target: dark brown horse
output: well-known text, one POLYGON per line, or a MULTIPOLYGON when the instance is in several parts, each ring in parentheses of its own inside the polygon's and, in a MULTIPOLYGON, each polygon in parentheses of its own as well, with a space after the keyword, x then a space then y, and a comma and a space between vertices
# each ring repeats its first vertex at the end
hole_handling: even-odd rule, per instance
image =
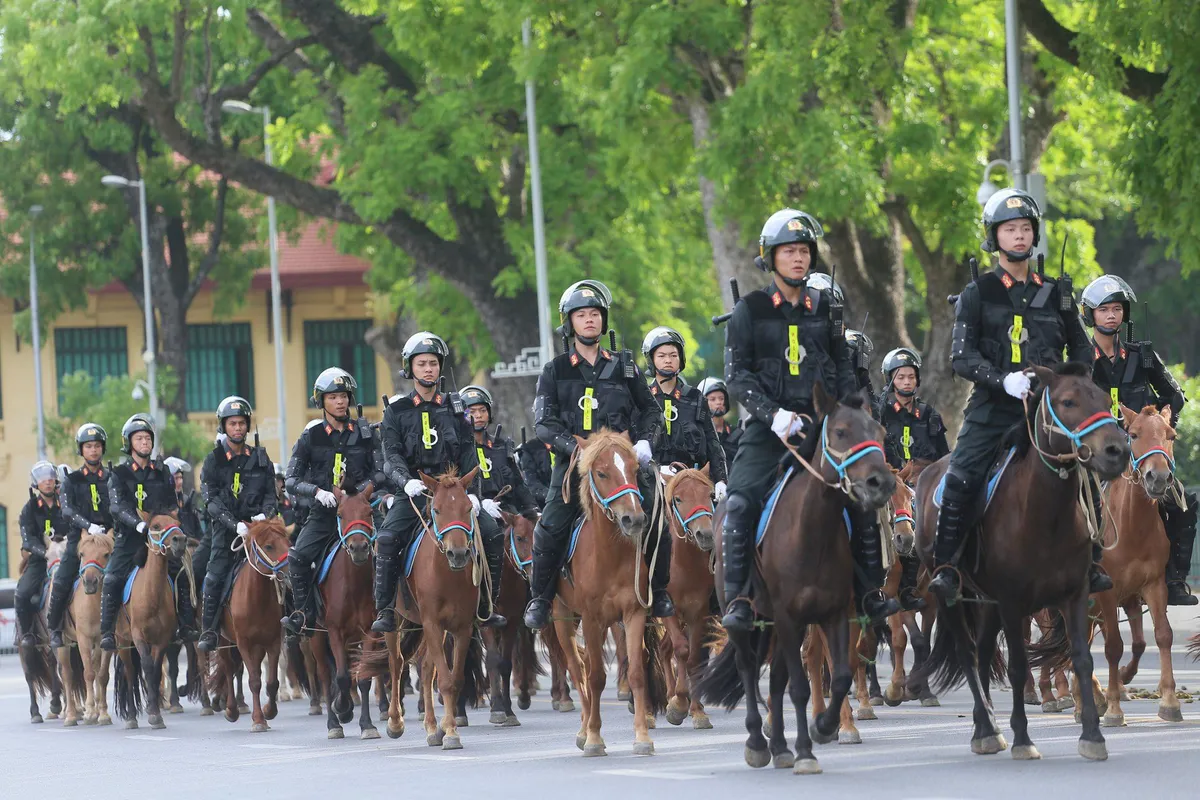
POLYGON ((528 599, 529 586, 528 579, 532 558, 534 522, 521 515, 502 512, 505 531, 505 554, 497 612, 509 620, 504 627, 485 630, 484 635, 487 646, 487 662, 491 705, 490 722, 501 727, 513 727, 521 725, 512 709, 511 688, 514 680, 525 695, 528 708, 528 687, 536 675, 539 667, 534 650, 534 633, 523 625, 521 616, 528 599), (514 665, 520 669, 514 678, 514 665))
MULTIPOLYGON (((982 517, 977 534, 969 537, 958 568, 964 584, 964 601, 947 606, 939 601, 939 626, 930 660, 915 670, 909 681, 934 676, 936 689, 967 683, 975 700, 971 752, 992 755, 1009 746, 996 727, 989 690, 990 681, 1004 679, 1003 658, 998 658, 997 637, 1003 629, 1008 647, 1007 675, 1013 688, 1013 759, 1024 760, 1041 758, 1028 733, 1023 694, 1027 673, 1027 650, 1023 634, 1023 619, 1046 607, 1057 607, 1062 614, 1057 629, 1031 647, 1035 667, 1044 662, 1066 663, 1069 658, 1080 684, 1092 683, 1093 664, 1089 649, 1088 582, 1091 542, 1079 500, 1086 468, 1106 480, 1117 478, 1128 463, 1130 448, 1125 434, 1109 411, 1109 396, 1093 383, 1089 367, 1070 363, 1052 369, 1032 367, 1040 386, 1026 422, 1014 431, 1013 442, 1018 448, 982 517)), ((947 456, 923 473, 918 482, 918 548, 927 567, 931 568, 938 511, 933 496, 950 460, 947 456)), ((1087 759, 1102 760, 1108 757, 1094 698, 1089 691, 1082 698, 1082 732, 1077 751, 1087 759)))
POLYGON ((289 544, 282 518, 249 522, 249 533, 238 541, 247 561, 234 580, 229 601, 222 614, 222 636, 236 645, 236 653, 228 647, 219 649, 212 687, 222 689, 226 705, 225 718, 234 723, 239 717, 238 700, 234 685, 235 676, 240 675, 243 663, 247 668, 253 703, 251 733, 271 730, 267 722, 277 714, 278 663, 283 633, 278 622, 283 613, 283 598, 286 590, 289 544), (267 705, 264 710, 261 701, 264 658, 266 662, 267 705))
POLYGON ((751 767, 764 767, 774 756, 776 767, 792 766, 796 774, 816 774, 822 771, 812 752, 813 740, 824 744, 838 739, 841 712, 852 683, 848 613, 852 607, 853 562, 843 514, 849 502, 874 510, 887 504, 896 483, 882 451, 883 428, 870 417, 865 396, 856 394, 838 403, 818 383, 813 395, 817 419, 798 454, 820 452, 811 472, 801 468, 783 489, 767 528, 754 578, 754 594, 757 613, 773 621, 772 636, 759 627, 749 633, 730 632, 730 646, 710 662, 699 684, 701 698, 732 708, 745 696, 748 738, 743 756, 751 767), (812 689, 805 670, 802 651, 809 623, 821 626, 832 662, 830 707, 809 726, 807 708, 812 689), (760 668, 773 638, 770 677, 770 743, 764 738, 757 698, 760 668), (788 749, 783 730, 783 691, 789 687, 798 720, 795 756, 788 749))
MULTIPOLYGON (((354 494, 352 487, 336 488, 339 548, 319 589, 323 610, 317 631, 312 638, 312 647, 319 684, 325 691, 327 708, 327 738, 344 739, 343 725, 353 719, 354 703, 351 698, 351 680, 350 667, 352 651, 375 640, 365 634, 374 618, 373 582, 375 533, 371 503, 373 485, 369 482, 362 492, 354 494)), ((378 739, 380 735, 372 720, 370 708, 371 678, 359 678, 358 685, 360 704, 360 739, 378 739)))
MULTIPOLYGON (((34 617, 35 632, 38 642, 29 646, 18 646, 19 659, 29 692, 31 723, 42 724, 44 720, 39 707, 39 696, 50 695, 49 709, 45 719, 57 720, 62 709, 62 686, 56 652, 46 645, 39 643, 46 641, 49 635, 46 620, 49 592, 66 546, 65 538, 47 542, 47 568, 41 596, 42 602, 38 612, 34 617)), ((22 551, 23 557, 18 570, 19 575, 24 573, 28 566, 30 553, 22 551)), ((18 625, 15 635, 18 642, 24 632, 18 625)))

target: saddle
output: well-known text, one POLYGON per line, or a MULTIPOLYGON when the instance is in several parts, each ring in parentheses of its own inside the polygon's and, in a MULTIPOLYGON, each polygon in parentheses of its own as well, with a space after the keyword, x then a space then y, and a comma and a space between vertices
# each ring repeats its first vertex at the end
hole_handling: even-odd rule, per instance
MULTIPOLYGON (((1017 447, 1010 447, 1002 456, 995 461, 989 469, 987 480, 978 492, 977 502, 972 503, 973 512, 967 522, 968 529, 973 527, 981 521, 988 508, 1002 477, 1013 460, 1017 451, 1017 447)), ((936 508, 941 508, 946 478, 944 472, 933 493, 933 501, 936 508)))
MULTIPOLYGON (((140 571, 141 567, 135 565, 131 571, 124 585, 122 596, 122 603, 127 604, 130 600, 133 586, 137 575, 140 571)), ((168 574, 169 585, 173 595, 176 590, 175 579, 168 574)))
MULTIPOLYGON (((787 467, 783 474, 774 485, 768 495, 761 515, 760 515, 755 537, 755 547, 760 548, 764 540, 779 499, 786 485, 795 474, 796 468, 794 463, 787 467)), ((853 528, 848 510, 843 508, 843 520, 848 534, 853 534, 853 528)))

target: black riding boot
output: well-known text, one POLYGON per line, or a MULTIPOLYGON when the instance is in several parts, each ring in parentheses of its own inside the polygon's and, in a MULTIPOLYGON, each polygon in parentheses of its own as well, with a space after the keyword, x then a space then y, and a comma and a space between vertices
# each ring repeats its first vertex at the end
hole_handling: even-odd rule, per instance
POLYGON ((100 645, 101 649, 110 652, 115 652, 117 648, 115 640, 114 628, 117 614, 122 604, 122 595, 124 581, 112 585, 106 580, 102 586, 101 609, 101 619, 100 623, 101 637, 100 645))
POLYGON ((1200 599, 1191 594, 1186 581, 1191 565, 1191 559, 1196 531, 1197 512, 1195 495, 1189 495, 1184 498, 1188 508, 1184 509, 1160 503, 1159 508, 1170 544, 1170 551, 1167 568, 1168 605, 1198 605, 1200 599))
POLYGON ((396 626, 395 611, 395 602, 399 576, 399 558, 378 554, 375 560, 374 597, 378 618, 373 622, 371 630, 380 633, 394 632, 396 626))
POLYGON ((670 579, 671 548, 673 535, 668 527, 664 525, 655 547, 647 555, 647 567, 651 560, 654 560, 653 571, 650 577, 651 598, 651 607, 648 612, 650 616, 659 618, 675 616, 675 607, 667 589, 670 579))
POLYGON ((204 652, 212 652, 218 647, 219 634, 217 620, 221 605, 223 582, 214 580, 206 580, 203 587, 202 608, 202 623, 203 631, 197 643, 197 649, 204 652))
POLYGON ((859 568, 854 571, 854 591, 857 609, 860 615, 865 616, 871 626, 884 621, 889 616, 901 610, 900 602, 881 591, 884 577, 880 531, 876 515, 872 512, 862 512, 855 509, 851 511, 851 521, 855 529, 851 542, 854 556, 859 568))
POLYGON ((63 646, 62 635, 63 620, 65 612, 71 593, 73 582, 69 579, 64 581, 59 579, 57 574, 52 585, 47 616, 47 624, 50 631, 50 646, 56 648, 63 646))
POLYGON ((901 575, 898 594, 898 599, 904 611, 914 611, 923 610, 926 606, 925 600, 918 595, 916 591, 920 566, 919 558, 914 554, 906 556, 898 556, 901 566, 901 575))
POLYGON ((295 635, 305 634, 309 622, 310 598, 313 572, 311 564, 303 563, 303 559, 298 557, 294 559, 289 557, 289 571, 295 608, 290 615, 281 621, 288 631, 295 635))
POLYGON ((540 520, 535 529, 531 586, 531 598, 523 617, 524 624, 532 630, 539 630, 548 624, 558 575, 561 568, 566 542, 560 542, 542 526, 540 520))
POLYGON ((176 578, 177 606, 177 622, 179 639, 184 642, 195 641, 197 637, 195 614, 195 609, 192 599, 190 577, 186 571, 180 570, 176 578))
MULTIPOLYGON (((1093 542, 1091 553, 1091 563, 1089 571, 1089 594, 1105 591, 1112 589, 1114 584, 1109 576, 1101 570, 1100 564, 1103 552, 1101 545, 1097 542, 1093 542)), ((1089 473, 1084 479, 1092 482, 1092 504, 1097 526, 1102 532, 1104 525, 1102 491, 1096 480, 1089 473)))
POLYGON ((481 588, 479 604, 477 612, 481 627, 503 627, 507 625, 507 619, 496 612, 496 605, 498 601, 503 567, 503 561, 502 536, 497 536, 488 541, 484 541, 484 549, 489 571, 490 581, 490 595, 485 595, 481 588))
POLYGON ((18 624, 22 632, 22 636, 19 642, 21 646, 26 646, 31 647, 37 644, 37 640, 34 632, 35 628, 35 613, 27 601, 20 601, 15 604, 15 608, 18 624))
POLYGON ((942 505, 938 515, 934 556, 935 566, 948 568, 936 570, 928 588, 949 606, 960 600, 960 588, 956 572, 952 563, 956 557, 965 532, 968 505, 971 500, 969 488, 966 483, 950 472, 945 478, 946 484, 943 491, 942 505))
POLYGON ((750 599, 750 565, 753 553, 753 533, 754 527, 751 523, 749 505, 740 495, 729 495, 722 532, 722 550, 724 589, 726 611, 721 621, 726 630, 748 632, 753 628, 755 614, 750 599))

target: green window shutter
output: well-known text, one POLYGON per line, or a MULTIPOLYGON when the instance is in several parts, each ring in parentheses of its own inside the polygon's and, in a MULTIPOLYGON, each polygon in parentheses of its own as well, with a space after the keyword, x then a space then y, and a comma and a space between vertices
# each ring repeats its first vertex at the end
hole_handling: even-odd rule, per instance
POLYGON ((5 578, 10 577, 8 559, 8 540, 7 517, 7 508, 0 504, 0 578, 5 578))
POLYGON ((365 336, 372 323, 368 320, 333 320, 329 321, 305 321, 304 326, 306 369, 306 396, 310 395, 317 376, 328 367, 339 367, 350 373, 356 380, 359 388, 356 401, 364 406, 373 407, 378 404, 377 384, 374 351, 365 341, 365 336))
POLYGON ((254 387, 253 352, 251 346, 251 327, 249 323, 231 323, 227 324, 188 324, 188 368, 186 388, 187 409, 194 412, 214 411, 222 398, 235 394, 241 396, 255 406, 254 387))
POLYGON ((103 377, 128 375, 128 353, 125 327, 105 327, 100 328, 58 328, 54 330, 57 384, 61 395, 63 377, 82 370, 90 376, 94 388, 98 390, 103 377))

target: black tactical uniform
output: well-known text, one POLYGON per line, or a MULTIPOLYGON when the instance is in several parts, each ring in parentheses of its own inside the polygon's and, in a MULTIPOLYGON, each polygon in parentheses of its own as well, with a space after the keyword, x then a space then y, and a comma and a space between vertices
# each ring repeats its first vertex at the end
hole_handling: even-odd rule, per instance
MULTIPOLYGON (((540 507, 528 487, 517 462, 517 449, 513 441, 506 437, 497 438, 489 434, 487 423, 481 427, 472 421, 477 458, 480 466, 480 500, 492 500, 508 486, 508 490, 499 502, 503 509, 509 512, 527 516, 531 520, 536 520, 540 507)), ((489 424, 491 419, 494 405, 492 395, 483 387, 471 385, 463 388, 460 394, 463 403, 469 412, 476 404, 487 407, 489 424)))
MULTIPOLYGON (((966 286, 957 300, 951 357, 954 372, 974 384, 945 480, 942 505, 939 513, 935 557, 937 565, 949 563, 961 542, 966 521, 1006 431, 1025 417, 1022 401, 1009 395, 1004 388, 1005 375, 1023 371, 1032 365, 1051 367, 1060 363, 1065 348, 1070 361, 1092 365, 1092 351, 1070 297, 1063 295, 1057 282, 1031 270, 1025 282, 1018 282, 1000 265, 966 286)), ((1034 247, 1040 239, 1040 211, 1032 197, 1020 191, 1006 189, 996 193, 988 202, 983 213, 987 252, 997 252, 996 230, 1004 221, 1030 219, 1034 229, 1034 247)), ((957 580, 952 570, 939 571, 930 587, 949 602, 957 598, 957 580)), ((1032 247, 1028 253, 1006 253, 1011 260, 1026 260, 1032 253, 1032 247)), ((1093 592, 1098 578, 1107 580, 1107 576, 1093 576, 1093 592)))
POLYGON ((550 446, 536 438, 523 442, 518 449, 519 465, 527 486, 539 508, 543 508, 547 499, 555 457, 550 446))
MULTIPOLYGON (((1095 327, 1100 334, 1113 337, 1113 356, 1109 358, 1093 339, 1095 360, 1093 368, 1093 380, 1112 397, 1114 416, 1121 416, 1120 405, 1139 411, 1148 406, 1171 409, 1172 425, 1177 426, 1180 413, 1187 400, 1178 384, 1148 341, 1121 341, 1120 326, 1108 330, 1096 324, 1095 310, 1104 304, 1121 302, 1125 321, 1129 322, 1132 303, 1136 302, 1136 296, 1125 281, 1115 276, 1103 276, 1085 287, 1081 301, 1081 315, 1086 327, 1095 327)), ((1186 583, 1196 531, 1197 513, 1197 496, 1179 489, 1187 505, 1181 509, 1170 492, 1158 506, 1170 544, 1170 555, 1167 567, 1168 603, 1174 605, 1195 605, 1200 601, 1189 592, 1186 583)))
POLYGON ((61 540, 65 534, 67 525, 56 491, 44 496, 37 487, 42 480, 56 478, 55 466, 48 461, 39 461, 32 467, 30 498, 21 511, 19 522, 21 537, 21 549, 29 553, 24 572, 20 576, 14 594, 14 606, 22 636, 21 645, 26 646, 36 645, 35 622, 48 570, 47 549, 51 540, 61 540))
POLYGON ((650 331, 643 343, 643 354, 647 361, 648 369, 655 377, 650 384, 650 390, 663 415, 662 431, 653 446, 654 461, 661 466, 679 464, 698 469, 708 464, 710 477, 714 484, 727 481, 727 468, 724 451, 714 429, 706 398, 698 388, 689 386, 679 375, 686 368, 683 337, 675 330, 665 327, 659 327, 650 331), (654 351, 664 345, 675 345, 680 357, 679 370, 674 373, 663 373, 653 365, 654 351), (669 393, 665 391, 659 381, 669 381, 675 379, 675 385, 669 393))
MULTIPOLYGON (((62 647, 61 635, 63 619, 80 567, 78 547, 82 534, 89 531, 102 533, 112 528, 112 519, 109 510, 108 474, 99 461, 68 474, 60 488, 60 503, 66 526, 67 547, 52 587, 47 619, 51 634, 51 647, 62 647)), ((81 456, 83 443, 96 441, 106 445, 106 433, 102 427, 94 423, 86 423, 78 428, 76 436, 77 451, 81 456)))
POLYGON ((731 427, 725 417, 731 409, 731 402, 725 382, 719 378, 711 377, 705 377, 697 387, 705 399, 706 403, 710 395, 715 392, 719 393, 723 399, 720 411, 713 411, 710 406, 710 414, 717 437, 725 454, 725 461, 727 469, 732 465, 741 437, 744 432, 744 426, 740 423, 731 427))
MULTIPOLYGON (((537 437, 551 446, 556 456, 545 508, 535 530, 531 600, 524 617, 527 627, 538 630, 547 624, 558 572, 566 555, 572 525, 581 512, 579 501, 579 475, 568 473, 571 456, 577 446, 576 436, 586 438, 603 428, 619 433, 627 432, 635 442, 654 442, 662 429, 662 414, 628 351, 615 353, 601 347, 592 365, 573 346, 547 363, 538 381, 534 410, 537 437), (568 484, 569 501, 563 501, 563 483, 568 484)), ((585 342, 573 330, 570 314, 584 308, 599 308, 603 318, 601 336, 608 331, 608 311, 612 302, 610 291, 600 282, 587 280, 571 285, 562 296, 559 307, 564 333, 587 345, 599 344, 599 338, 585 342)), ((674 606, 665 590, 669 581, 671 535, 664 531, 646 559, 656 559, 651 581, 653 599, 650 614, 658 617, 674 615, 674 606)), ((637 481, 644 513, 653 508, 658 483, 651 464, 637 468, 637 481)))
MULTIPOLYGON (((464 415, 465 408, 458 394, 434 391, 432 398, 426 401, 415 388, 409 395, 393 397, 386 405, 383 423, 385 469, 389 480, 401 489, 379 532, 376 557, 375 600, 378 616, 371 629, 377 632, 387 632, 395 629, 394 605, 400 576, 402 554, 415 537, 422 518, 429 518, 429 494, 416 485, 420 472, 430 476, 443 474, 454 468, 461 477, 480 466, 471 428, 464 415)), ((487 626, 503 626, 507 620, 494 613, 494 600, 499 586, 503 552, 501 530, 495 520, 477 507, 475 515, 488 563, 492 588, 491 599, 481 590, 480 613, 490 611, 483 624, 487 626)), ((441 338, 429 332, 420 332, 410 337, 403 350, 404 376, 416 380, 412 371, 412 359, 419 355, 428 354, 436 356, 440 366, 449 354, 449 348, 441 338)), ((480 496, 481 476, 477 473, 467 493, 477 502, 480 496)), ((426 384, 419 381, 425 390, 437 389, 437 381, 426 384)))
MULTIPOLYGON (((207 652, 217 648, 220 609, 225 590, 236 560, 245 556, 235 554, 231 548, 238 535, 239 525, 248 523, 256 518, 268 519, 278 514, 273 463, 263 448, 250 446, 242 442, 242 452, 234 453, 228 433, 206 457, 201 470, 202 487, 211 533, 211 548, 203 585, 202 634, 197 648, 207 652)), ((235 417, 245 417, 249 430, 252 414, 251 407, 244 398, 233 396, 224 399, 217 408, 218 430, 226 434, 226 420, 235 417)))

